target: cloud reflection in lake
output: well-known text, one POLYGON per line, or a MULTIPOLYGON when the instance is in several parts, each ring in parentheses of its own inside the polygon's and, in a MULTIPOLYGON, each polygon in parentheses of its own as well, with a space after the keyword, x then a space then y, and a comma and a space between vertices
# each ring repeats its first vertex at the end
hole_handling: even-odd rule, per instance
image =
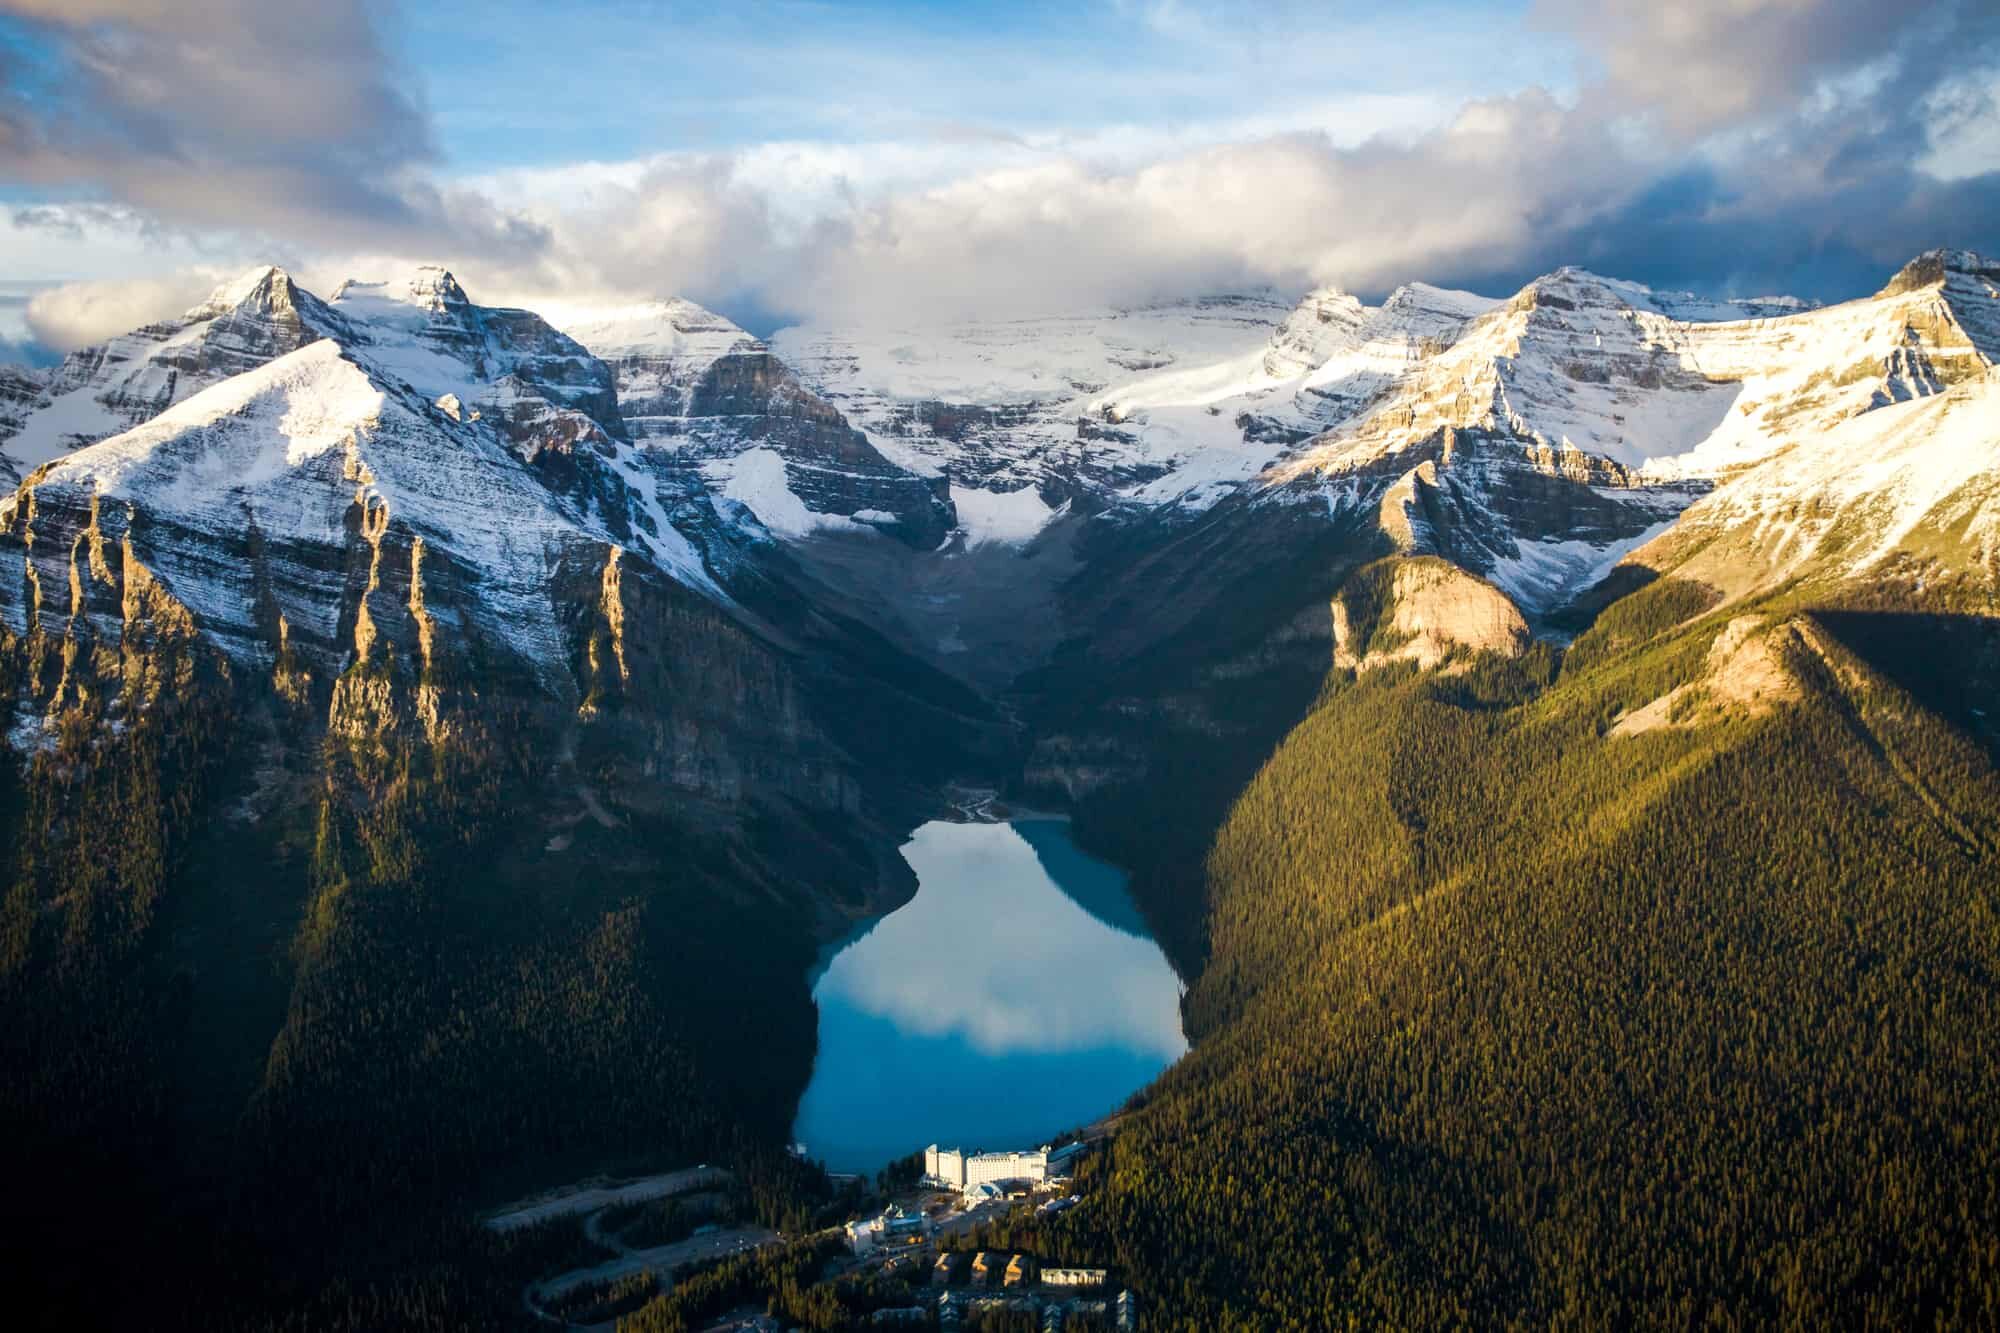
POLYGON ((1019 1146, 1110 1111, 1187 1049, 1179 1014, 1180 983, 1133 910, 1120 872, 1075 850, 1062 823, 1041 821, 1021 826, 933 822, 919 829, 902 850, 921 885, 915 899, 844 945, 819 977, 814 992, 821 1008, 819 1058, 799 1112, 797 1136, 836 1169, 869 1169, 933 1141, 988 1147, 1019 1146))

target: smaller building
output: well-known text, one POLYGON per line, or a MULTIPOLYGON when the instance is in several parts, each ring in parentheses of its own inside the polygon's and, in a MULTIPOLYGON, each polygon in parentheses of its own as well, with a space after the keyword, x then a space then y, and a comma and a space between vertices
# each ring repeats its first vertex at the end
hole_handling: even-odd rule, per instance
POLYGON ((847 1239, 850 1247, 857 1255, 869 1253, 878 1248, 909 1246, 920 1242, 928 1235, 928 1223, 921 1213, 906 1212, 899 1207, 893 1206, 878 1216, 849 1222, 846 1226, 847 1239))
POLYGON ((1042 1312, 1041 1333, 1061 1333, 1063 1327, 1065 1314, 1064 1307, 1059 1304, 1051 1304, 1044 1307, 1042 1312))
POLYGON ((946 1251, 939 1254, 932 1271, 932 1285, 947 1287, 963 1281, 969 1262, 968 1256, 963 1251, 946 1251))
POLYGON ((973 1284, 983 1286, 988 1286, 998 1279, 1004 1270, 1007 1261, 1006 1256, 990 1251, 982 1251, 974 1258, 971 1269, 973 1284))
POLYGON ((1030 1254, 1016 1254, 1007 1265, 1003 1279, 1003 1285, 1007 1287, 1021 1287, 1033 1284, 1036 1271, 1036 1259, 1030 1254))
POLYGON ((1108 1270, 1101 1268, 1053 1267, 1042 1270, 1042 1283, 1047 1286, 1079 1289, 1101 1287, 1107 1282, 1108 1270))
POLYGON ((1120 1333, 1136 1333, 1137 1323, 1137 1300, 1130 1288, 1119 1292, 1114 1302, 1115 1324, 1120 1333))
POLYGON ((869 1322, 877 1326, 926 1326, 929 1322, 929 1312, 922 1306, 885 1308, 875 1311, 871 1316, 869 1322))
POLYGON ((1046 1156, 1046 1170, 1048 1180, 1068 1179, 1072 1176, 1076 1163, 1091 1150, 1093 1145, 1083 1140, 1078 1140, 1047 1151, 1046 1156))

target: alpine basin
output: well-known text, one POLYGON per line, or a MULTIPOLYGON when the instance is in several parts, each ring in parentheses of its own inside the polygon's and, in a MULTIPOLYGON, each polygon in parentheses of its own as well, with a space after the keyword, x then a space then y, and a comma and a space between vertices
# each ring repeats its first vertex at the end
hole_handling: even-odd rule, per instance
POLYGON ((1143 925, 1119 870, 1076 849, 1064 821, 1042 818, 1000 823, 931 822, 918 829, 901 851, 920 883, 909 904, 862 927, 831 951, 813 986, 819 1009, 819 1047, 813 1075, 800 1104, 794 1135, 834 1171, 871 1172, 932 1142, 974 1150, 1031 1147, 1111 1111, 1188 1049, 1180 1021, 1181 983, 1143 925))

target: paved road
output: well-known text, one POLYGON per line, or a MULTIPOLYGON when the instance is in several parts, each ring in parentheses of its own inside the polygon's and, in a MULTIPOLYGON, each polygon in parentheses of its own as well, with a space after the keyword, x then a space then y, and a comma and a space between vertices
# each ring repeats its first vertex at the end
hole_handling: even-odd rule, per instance
POLYGON ((557 1217, 597 1211, 607 1207, 668 1197, 698 1189, 726 1184, 730 1177, 726 1171, 705 1165, 621 1183, 572 1186, 504 1207, 488 1217, 484 1224, 492 1230, 504 1232, 557 1217))
POLYGON ((688 1262, 713 1259, 759 1247, 777 1240, 777 1234, 764 1228, 744 1228, 706 1234, 664 1246, 628 1251, 613 1260, 588 1268, 574 1270, 534 1285, 530 1290, 531 1298, 540 1303, 586 1283, 607 1281, 651 1268, 660 1278, 663 1290, 668 1284, 666 1278, 677 1267, 688 1262))

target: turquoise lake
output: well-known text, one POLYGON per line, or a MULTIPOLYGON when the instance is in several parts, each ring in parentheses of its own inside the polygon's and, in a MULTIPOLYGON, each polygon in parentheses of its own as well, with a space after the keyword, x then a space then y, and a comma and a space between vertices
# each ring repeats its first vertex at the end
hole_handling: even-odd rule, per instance
POLYGON ((819 1049, 813 1075, 800 1106, 793 1136, 833 1171, 869 1172, 933 1142, 972 1150, 1032 1147, 1110 1112, 1184 1053, 1179 980, 1145 929, 1121 871, 1076 849, 1064 820, 1024 819, 1008 823, 930 823, 918 829, 901 851, 920 882, 911 903, 866 925, 828 951, 813 987, 819 1010, 819 1049))

